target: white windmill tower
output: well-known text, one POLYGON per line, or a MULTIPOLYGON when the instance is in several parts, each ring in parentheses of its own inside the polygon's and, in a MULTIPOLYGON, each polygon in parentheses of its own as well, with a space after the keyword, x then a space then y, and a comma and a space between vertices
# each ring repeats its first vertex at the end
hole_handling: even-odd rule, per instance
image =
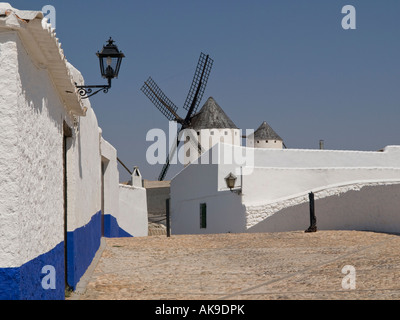
POLYGON ((284 144, 283 140, 272 128, 265 120, 256 131, 252 134, 248 136, 247 147, 259 148, 268 149, 283 149, 285 145, 284 144))
POLYGON ((227 144, 241 146, 241 139, 240 130, 226 114, 213 97, 209 97, 199 112, 192 117, 190 126, 183 131, 184 138, 185 166, 186 166, 194 161, 200 156, 200 151, 194 146, 201 145, 201 153, 205 152, 219 142, 227 144))

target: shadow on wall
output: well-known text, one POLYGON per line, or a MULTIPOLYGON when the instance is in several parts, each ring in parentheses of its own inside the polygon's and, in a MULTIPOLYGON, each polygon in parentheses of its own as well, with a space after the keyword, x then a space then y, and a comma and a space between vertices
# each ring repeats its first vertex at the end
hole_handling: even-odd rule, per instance
MULTIPOLYGON (((345 193, 315 200, 315 210, 318 230, 348 230, 369 231, 393 233, 400 233, 400 184, 393 184, 389 185, 369 186, 362 187, 359 191, 349 191, 345 193)), ((247 232, 280 232, 306 230, 310 224, 309 211, 309 203, 303 203, 279 211, 262 221, 247 230, 247 232)))
POLYGON ((61 136, 63 131, 62 121, 59 120, 63 118, 64 110, 55 108, 54 105, 60 105, 59 98, 55 95, 55 91, 53 85, 49 80, 48 70, 44 69, 36 69, 34 64, 20 41, 18 41, 18 71, 21 84, 21 88, 24 88, 22 95, 25 100, 25 104, 30 106, 33 112, 40 114, 46 112, 49 119, 51 119, 54 126, 58 129, 58 132, 61 136))

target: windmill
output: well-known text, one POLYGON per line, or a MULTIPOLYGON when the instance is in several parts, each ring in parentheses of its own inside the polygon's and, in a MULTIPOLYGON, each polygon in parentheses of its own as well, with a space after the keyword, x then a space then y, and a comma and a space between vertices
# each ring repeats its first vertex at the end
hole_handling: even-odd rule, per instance
MULTIPOLYGON (((170 160, 174 155, 180 143, 179 134, 191 125, 191 119, 196 113, 201 100, 203 96, 210 72, 212 67, 213 61, 208 55, 201 53, 198 62, 193 80, 187 97, 183 107, 187 112, 186 116, 183 118, 177 114, 178 107, 165 95, 151 77, 149 77, 142 87, 141 90, 153 103, 169 121, 175 121, 180 125, 176 137, 176 144, 174 144, 167 157, 166 161, 158 178, 159 181, 163 181, 170 165, 170 160)), ((198 142, 196 145, 200 154, 204 151, 198 142)), ((193 143, 198 139, 194 137, 190 137, 190 141, 193 143)))

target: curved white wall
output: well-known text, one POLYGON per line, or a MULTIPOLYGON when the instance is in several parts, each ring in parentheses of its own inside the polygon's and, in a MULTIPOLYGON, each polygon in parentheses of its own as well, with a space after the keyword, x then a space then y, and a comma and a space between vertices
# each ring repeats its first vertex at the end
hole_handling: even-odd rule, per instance
MULTIPOLYGON (((346 186, 327 189, 315 194, 315 209, 318 230, 362 230, 396 233, 400 233, 400 217, 398 209, 400 205, 400 182, 395 183, 362 183, 346 186)), ((308 195, 299 197, 261 207, 247 207, 248 232, 276 232, 306 230, 310 224, 308 195)))

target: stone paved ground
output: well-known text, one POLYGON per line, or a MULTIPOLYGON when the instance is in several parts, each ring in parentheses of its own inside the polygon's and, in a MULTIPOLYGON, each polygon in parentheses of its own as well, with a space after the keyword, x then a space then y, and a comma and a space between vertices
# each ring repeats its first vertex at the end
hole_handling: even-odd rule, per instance
POLYGON ((349 231, 319 231, 315 233, 300 232, 253 234, 185 235, 168 238, 164 236, 155 236, 139 238, 106 239, 106 246, 92 274, 88 276, 88 281, 85 292, 81 295, 76 294, 70 299, 93 300, 170 300, 174 299, 197 300, 223 299, 227 300, 330 299, 400 299, 400 236, 380 233, 349 231), (356 290, 346 290, 342 288, 342 281, 345 276, 341 271, 345 265, 353 265, 356 271, 356 290))

